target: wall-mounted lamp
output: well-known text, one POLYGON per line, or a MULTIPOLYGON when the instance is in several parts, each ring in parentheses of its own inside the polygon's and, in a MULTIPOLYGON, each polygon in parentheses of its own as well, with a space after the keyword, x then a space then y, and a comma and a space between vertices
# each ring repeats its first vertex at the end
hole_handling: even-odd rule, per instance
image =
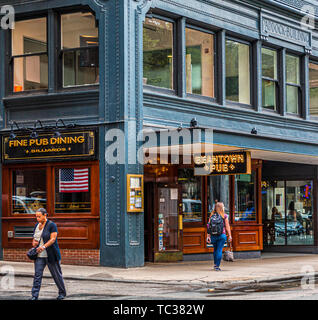
POLYGON ((14 125, 16 126, 19 131, 20 129, 20 128, 16 121, 10 121, 10 124, 11 130, 9 138, 10 140, 14 140, 16 138, 16 134, 14 132, 14 128, 13 130, 14 125))
POLYGON ((251 134, 255 134, 256 135, 258 133, 256 128, 254 127, 253 129, 252 127, 251 134))
POLYGON ((190 127, 193 128, 194 128, 198 126, 198 121, 195 119, 197 118, 193 118, 190 122, 190 127))

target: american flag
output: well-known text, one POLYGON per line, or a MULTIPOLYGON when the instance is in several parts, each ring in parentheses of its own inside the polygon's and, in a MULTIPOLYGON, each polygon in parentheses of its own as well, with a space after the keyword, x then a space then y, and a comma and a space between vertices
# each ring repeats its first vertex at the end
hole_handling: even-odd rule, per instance
POLYGON ((64 168, 59 170, 59 192, 62 193, 88 192, 89 190, 89 172, 88 168, 84 169, 64 168))

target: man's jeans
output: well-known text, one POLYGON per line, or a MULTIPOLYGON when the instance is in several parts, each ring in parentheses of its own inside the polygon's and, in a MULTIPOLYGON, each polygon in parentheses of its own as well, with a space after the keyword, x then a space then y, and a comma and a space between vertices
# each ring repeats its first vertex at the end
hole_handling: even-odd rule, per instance
POLYGON ((225 234, 222 234, 218 236, 211 236, 211 244, 213 245, 214 249, 214 254, 213 252, 214 260, 214 265, 217 267, 219 267, 222 259, 222 252, 224 245, 227 240, 227 238, 225 234))
POLYGON ((59 260, 53 263, 49 263, 46 258, 37 258, 34 263, 35 267, 35 272, 33 285, 32 292, 32 297, 38 298, 41 286, 43 274, 44 268, 45 270, 46 265, 48 265, 49 270, 59 290, 59 295, 61 295, 66 296, 66 292, 61 269, 59 260))

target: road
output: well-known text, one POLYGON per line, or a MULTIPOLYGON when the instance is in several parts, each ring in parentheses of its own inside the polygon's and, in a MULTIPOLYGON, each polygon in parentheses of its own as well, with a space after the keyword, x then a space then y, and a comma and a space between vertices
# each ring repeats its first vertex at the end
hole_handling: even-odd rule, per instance
MULTIPOLYGON (((174 285, 138 283, 130 283, 99 281, 78 280, 65 280, 68 295, 66 300, 202 300, 305 300, 318 300, 318 284, 313 284, 304 289, 295 282, 274 283, 260 285, 238 286, 230 285, 213 288, 203 288, 197 285, 174 285)), ((25 300, 30 299, 33 277, 19 277, 14 278, 14 287, 6 289, 0 287, 0 300, 25 300)), ((51 278, 43 278, 39 300, 51 300, 56 298, 57 294, 57 288, 51 278)))

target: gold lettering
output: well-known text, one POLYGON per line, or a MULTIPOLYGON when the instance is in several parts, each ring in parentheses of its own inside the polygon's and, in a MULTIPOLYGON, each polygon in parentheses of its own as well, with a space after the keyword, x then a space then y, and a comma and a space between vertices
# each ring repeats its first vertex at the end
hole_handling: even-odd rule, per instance
POLYGON ((85 140, 84 136, 80 136, 79 138, 78 136, 78 143, 84 143, 85 141, 85 140))

